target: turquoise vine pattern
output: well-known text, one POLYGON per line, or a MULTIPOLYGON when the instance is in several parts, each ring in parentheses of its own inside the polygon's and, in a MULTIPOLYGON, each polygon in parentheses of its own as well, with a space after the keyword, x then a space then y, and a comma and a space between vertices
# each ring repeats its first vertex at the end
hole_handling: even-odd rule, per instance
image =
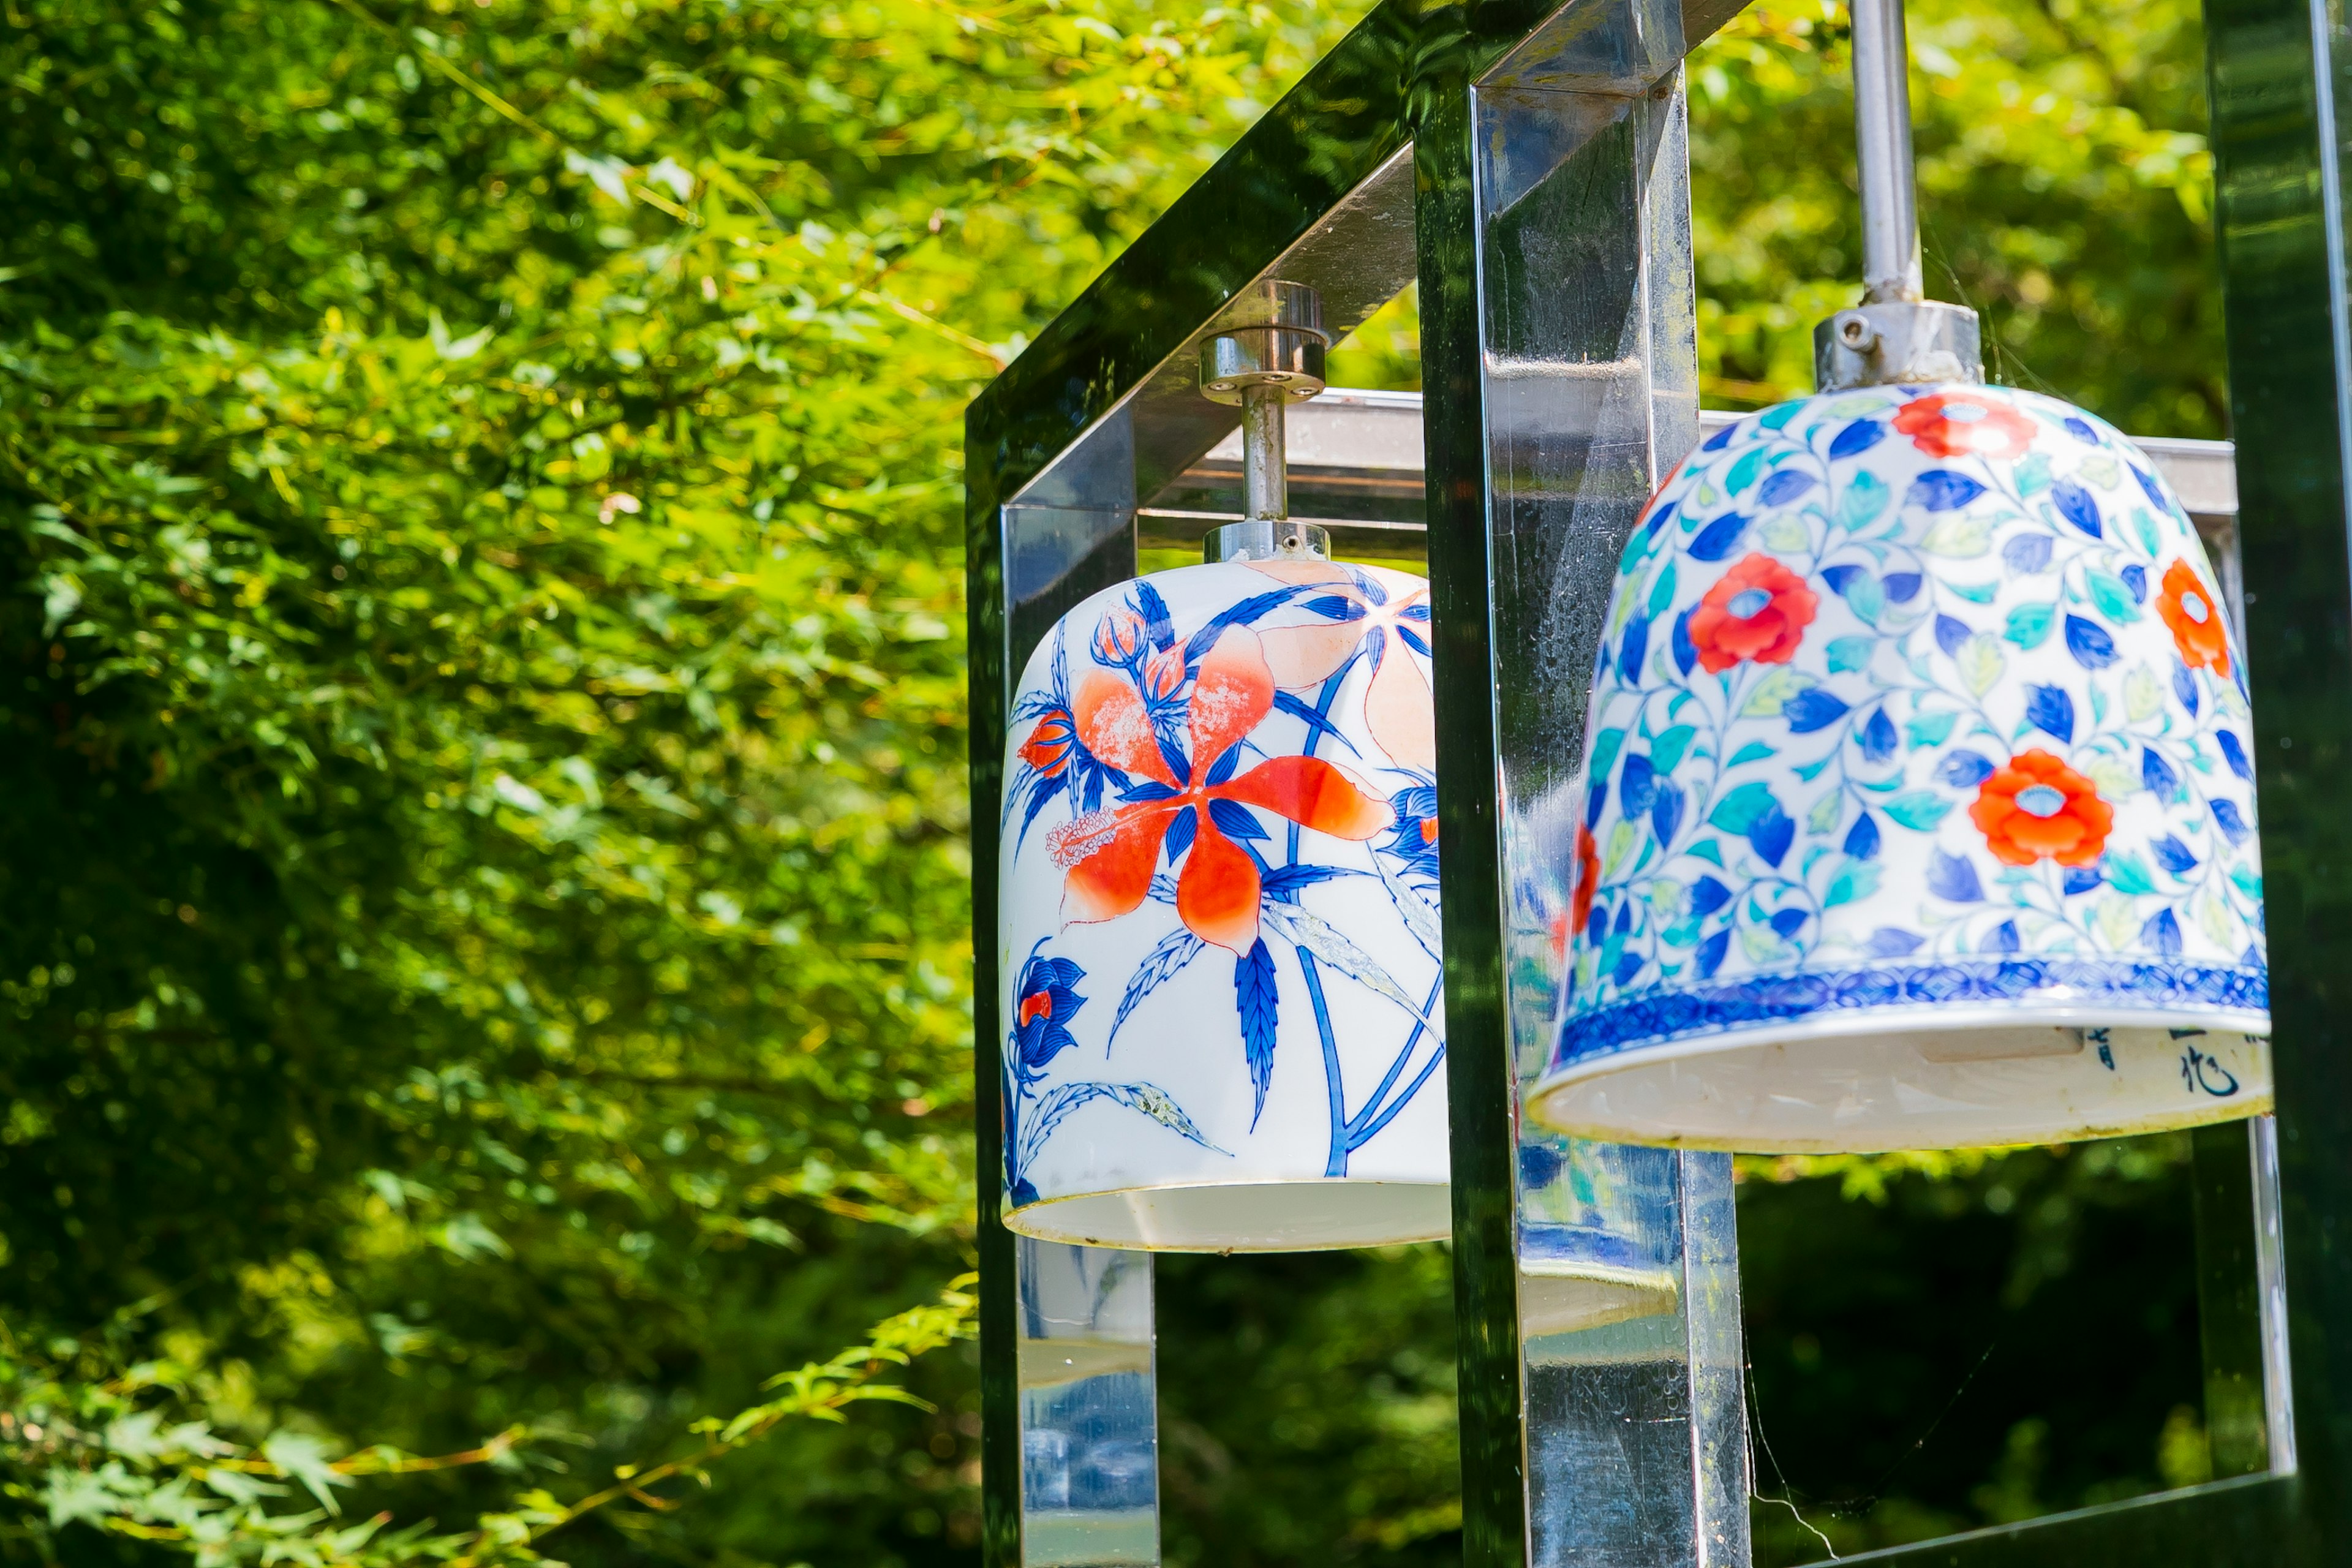
POLYGON ((2261 886, 2242 665, 2200 542, 2179 504, 2126 438, 2067 405, 2026 392, 1975 388, 1884 388, 1790 402, 1717 432, 1661 487, 1625 548, 1596 668, 1572 902, 1570 998, 1556 1065, 1672 1033, 1855 1003, 1857 976, 1964 975, 2007 996, 2063 982, 2146 1005, 2170 990, 2244 1013, 2265 1005, 2261 886), (1819 998, 1759 1005, 1757 987, 1806 974, 1839 977, 1819 998), (1720 1005, 1659 1009, 1662 995, 1702 991, 1720 1005))

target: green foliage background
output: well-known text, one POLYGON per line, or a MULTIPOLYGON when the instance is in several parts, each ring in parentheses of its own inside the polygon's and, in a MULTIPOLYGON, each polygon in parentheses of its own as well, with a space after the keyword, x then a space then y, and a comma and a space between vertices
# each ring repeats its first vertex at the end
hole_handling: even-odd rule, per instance
MULTIPOLYGON (((28 1562, 687 1561, 751 1564, 968 1563, 977 1523, 968 1298, 970 1164, 958 450, 962 404, 1360 13, 1294 1, 1181 11, 1119 0, 11 0, 0 18, 0 1554, 28 1562)), ((1749 1184, 1759 1407, 1800 1454, 1786 1490, 1843 1549, 2193 1474, 2194 1375, 2160 1242, 2181 1206, 2176 1148, 2119 1155, 2055 1152, 1932 1173, 1759 1165, 1749 1184), (1851 1378, 1919 1382, 1880 1412, 1896 1436, 1957 1339, 1856 1309, 1821 1237, 1884 1237, 1880 1276, 1901 1279, 1963 1226, 1982 1310, 2063 1336, 2077 1259, 2104 1257, 2150 1378, 2116 1409, 2040 1397, 1892 1489, 1805 1463, 1860 1407, 1810 1383, 1824 1321, 1845 1321, 1851 1378)), ((2054 387, 2145 433, 2217 434, 2222 404, 2195 13, 2180 0, 1924 0, 1913 8, 1930 260, 1945 290, 1986 310, 2004 379, 2054 387)), ((1168 1268, 1171 1561, 1437 1563, 1454 1551, 1450 1318, 1441 1252, 1168 1268)), ((1856 272, 1839 13, 1767 0, 1692 63, 1703 349, 1709 401, 1738 406, 1804 390, 1806 334, 1856 272)), ((1341 353, 1339 380, 1413 385, 1409 297, 1341 353)), ((1901 1310, 1961 1318, 1961 1284, 1901 1310)))

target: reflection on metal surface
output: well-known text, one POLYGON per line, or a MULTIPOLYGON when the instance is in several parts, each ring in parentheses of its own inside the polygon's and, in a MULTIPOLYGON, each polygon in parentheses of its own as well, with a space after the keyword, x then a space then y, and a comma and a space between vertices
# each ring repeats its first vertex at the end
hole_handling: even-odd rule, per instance
POLYGON ((1549 1260, 1522 1258, 1521 1310, 1528 1411, 1529 1563, 1535 1568, 1616 1568, 1620 1564, 1742 1564, 1748 1561, 1746 1448, 1741 1406, 1738 1280, 1729 1158, 1581 1145, 1578 1149, 1636 1169, 1653 1191, 1617 1209, 1616 1217, 1636 1223, 1646 1207, 1650 1234, 1622 1237, 1654 1247, 1661 1265, 1613 1301, 1601 1277, 1572 1295, 1558 1290, 1563 1281, 1537 1273, 1549 1260), (1562 1321, 1552 1315, 1563 1302, 1590 1314, 1580 1321, 1562 1321))
POLYGON ((2252 1118, 2250 1128, 2255 1258, 2259 1295, 2263 1405, 2269 1471, 2277 1475, 2294 1474, 2298 1467, 2288 1333, 2277 1124, 2274 1115, 2252 1118))
POLYGON ((1023 1568, 1095 1568, 1098 1565, 1148 1565, 1159 1563, 1151 1261, 1149 1254, 1087 1247, 1023 1238, 1018 1241, 1018 1349, 1021 1441, 1023 1568))

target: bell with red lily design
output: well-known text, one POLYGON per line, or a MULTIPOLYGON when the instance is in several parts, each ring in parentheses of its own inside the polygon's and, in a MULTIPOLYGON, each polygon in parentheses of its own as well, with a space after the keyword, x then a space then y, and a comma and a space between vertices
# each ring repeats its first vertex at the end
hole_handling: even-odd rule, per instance
POLYGON ((1008 749, 1001 884, 1007 1069, 1005 1159, 1010 1226, 1027 1235, 1098 1245, 1222 1250, 1351 1246, 1444 1236, 1449 1227, 1425 584, 1403 574, 1304 556, 1204 564, 1150 575, 1089 598, 1050 632, 1024 672, 1008 749))
POLYGON ((1202 358, 1203 392, 1244 407, 1248 515, 1211 536, 1208 563, 1155 574, 1094 595, 1061 619, 1028 659, 1009 725, 999 889, 1005 1058, 1003 1154, 1008 1226, 1040 1238, 1115 1247, 1202 1250, 1293 1250, 1430 1239, 1450 1230, 1427 584, 1394 570, 1334 563, 1321 530, 1287 521, 1282 467, 1283 405, 1321 389, 1322 331, 1312 291, 1277 281, 1251 302, 1262 314, 1211 340, 1202 358))
POLYGON ((2245 679, 2215 574, 2189 517, 2140 449, 2097 417, 2046 396, 1980 384, 1974 313, 1920 299, 1899 0, 1858 0, 1853 10, 1867 236, 1865 303, 1826 322, 1817 339, 1821 394, 1753 415, 1715 433, 1659 488, 1624 549, 1595 670, 1571 897, 1569 996, 1548 1072, 1530 1095, 1537 1119, 1581 1136, 1761 1151, 1860 1151, 2062 1141, 2238 1119, 2269 1109, 2271 1078, 2261 880, 2245 679))

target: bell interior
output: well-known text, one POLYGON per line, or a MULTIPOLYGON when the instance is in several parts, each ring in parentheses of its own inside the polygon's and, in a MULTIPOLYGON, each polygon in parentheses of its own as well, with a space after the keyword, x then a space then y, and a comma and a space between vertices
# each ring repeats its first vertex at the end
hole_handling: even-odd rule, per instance
POLYGON ((2023 1022, 2005 1014, 1976 1024, 1960 1016, 1843 1034, 1758 1032, 1643 1050, 1571 1068, 1538 1085, 1530 1100, 1537 1120, 1574 1135, 1615 1142, 1773 1153, 1840 1152, 2031 1144, 2133 1134, 2242 1119, 2272 1109, 2269 1041, 2245 1033, 2243 1022, 2211 1028, 2023 1022))
POLYGON ((1180 1184, 1049 1198, 1006 1215, 1007 1228, 1040 1239, 1116 1248, 1212 1253, 1322 1250, 1370 1247, 1444 1238, 1451 1231, 1450 1189, 1446 1184, 1341 1179, 1180 1184))

